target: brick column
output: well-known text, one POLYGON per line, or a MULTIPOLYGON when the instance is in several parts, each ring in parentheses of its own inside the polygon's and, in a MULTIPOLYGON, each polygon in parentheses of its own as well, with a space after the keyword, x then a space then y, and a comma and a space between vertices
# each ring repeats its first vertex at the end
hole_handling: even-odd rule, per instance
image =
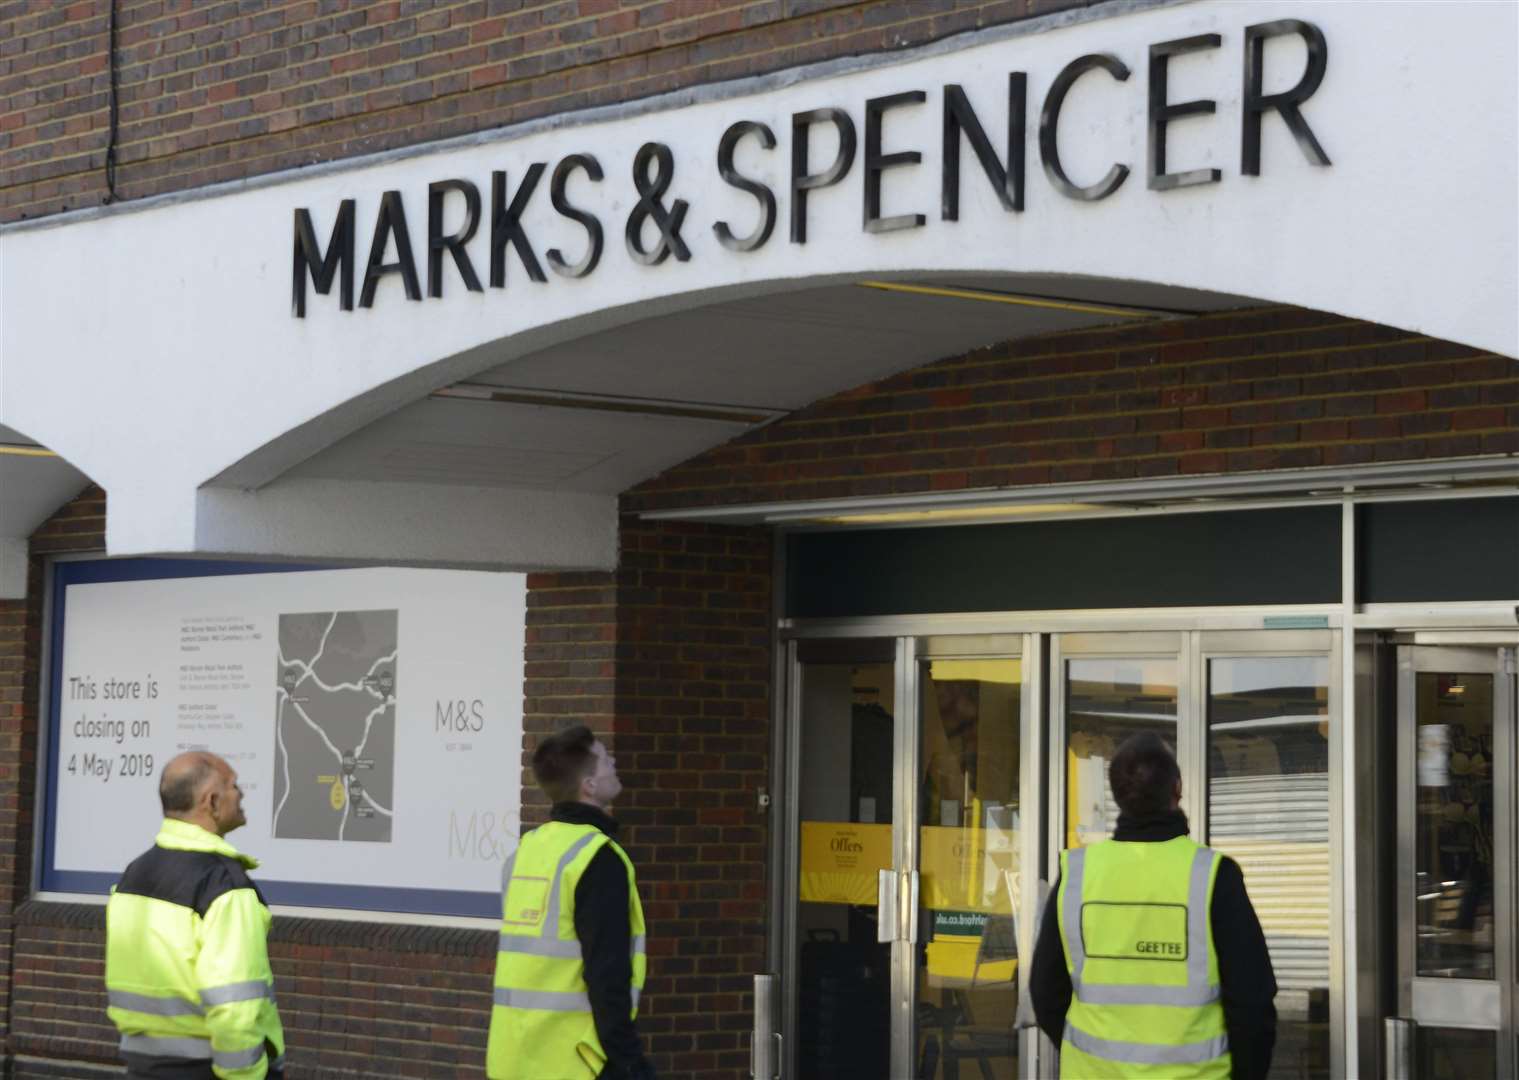
MULTIPOLYGON (((89 958, 78 961, 34 960, 16 945, 16 907, 32 888, 31 871, 35 817, 43 611, 45 591, 43 555, 100 551, 104 548, 105 493, 92 485, 57 513, 31 537, 27 595, 24 600, 0 601, 0 1015, 4 1020, 5 1052, 13 1052, 13 1030, 29 1016, 27 1004, 18 1002, 17 988, 44 982, 61 966, 99 975, 98 958, 92 968, 89 958)), ((66 1026, 80 1021, 61 1003, 59 1023, 66 1026)))
POLYGON ((649 927, 649 980, 639 1023, 661 1075, 732 1080, 747 1076, 751 975, 765 970, 766 818, 758 808, 758 789, 769 784, 770 540, 765 530, 648 523, 624 518, 619 569, 613 573, 532 575, 529 580, 524 766, 525 827, 541 820, 546 808, 526 767, 527 752, 540 734, 565 724, 584 721, 600 734, 615 752, 626 791, 616 811, 638 876, 649 927))

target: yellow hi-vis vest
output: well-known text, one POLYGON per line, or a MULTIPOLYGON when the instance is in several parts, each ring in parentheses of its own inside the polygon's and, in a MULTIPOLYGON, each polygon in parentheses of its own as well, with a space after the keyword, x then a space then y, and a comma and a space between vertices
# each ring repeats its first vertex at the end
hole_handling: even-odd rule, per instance
POLYGON ((1228 1080, 1231 1064, 1209 914, 1220 856, 1184 836, 1161 842, 1106 841, 1061 853, 1061 887, 1056 909, 1073 991, 1060 1053, 1060 1076, 1067 1078, 1153 1078, 1157 1080, 1228 1080))
POLYGON ((487 1047, 487 1074, 490 1080, 595 1080, 607 1061, 595 1028, 584 975, 584 961, 574 924, 576 886, 591 860, 603 845, 610 845, 624 863, 628 873, 630 930, 632 937, 632 1011, 635 1016, 646 973, 645 923, 632 865, 622 848, 594 826, 552 821, 527 833, 503 869, 503 918, 494 983, 494 999, 487 1047))
POLYGON ((237 851, 226 840, 190 823, 167 818, 153 848, 130 864, 113 890, 106 907, 106 981, 108 1014, 121 1033, 121 1052, 138 1058, 166 1059, 226 1080, 261 1080, 283 1064, 284 1036, 273 993, 273 978, 266 950, 271 915, 247 873, 258 861, 237 851))

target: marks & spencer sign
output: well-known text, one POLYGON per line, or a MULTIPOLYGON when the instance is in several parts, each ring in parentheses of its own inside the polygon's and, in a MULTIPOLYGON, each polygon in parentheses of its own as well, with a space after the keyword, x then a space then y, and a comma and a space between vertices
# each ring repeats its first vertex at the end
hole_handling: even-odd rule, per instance
POLYGON ((932 90, 910 87, 857 102, 825 102, 791 114, 780 132, 762 120, 740 118, 715 131, 705 158, 677 156, 669 130, 682 123, 679 112, 626 121, 649 124, 649 136, 628 161, 606 159, 595 147, 571 147, 555 160, 507 162, 487 176, 442 176, 427 185, 425 222, 409 222, 400 190, 383 191, 368 230, 367 258, 358 274, 359 224, 356 199, 343 197, 335 208, 296 207, 293 216, 291 313, 305 317, 309 287, 336 298, 343 311, 374 306, 385 278, 397 277, 409 302, 443 297, 445 288, 506 289, 513 259, 530 283, 589 278, 604 261, 608 232, 620 232, 626 258, 643 267, 692 260, 691 230, 710 229, 723 250, 736 259, 774 243, 784 200, 786 242, 799 248, 808 242, 809 196, 855 177, 861 186, 860 219, 864 233, 885 234, 928 227, 931 214, 891 188, 893 177, 922 164, 934 147, 893 139, 892 121, 915 110, 937 110, 938 220, 957 221, 964 184, 986 184, 1003 213, 1024 212, 1029 124, 1035 125, 1035 154, 1046 181, 1062 198, 1086 202, 1108 200, 1140 171, 1147 189, 1158 193, 1223 182, 1223 168, 1182 168, 1179 158, 1223 159, 1204 124, 1187 124, 1180 144, 1171 132, 1178 122, 1219 112, 1214 97, 1186 97, 1173 87, 1171 64, 1179 58, 1236 49, 1233 65, 1216 65, 1239 81, 1238 170, 1242 176, 1262 176, 1262 124, 1283 123, 1306 162, 1323 167, 1331 163, 1304 110, 1327 71, 1328 46, 1320 28, 1300 19, 1283 19, 1244 26, 1232 43, 1222 33, 1203 33, 1149 44, 1141 78, 1113 52, 1081 54, 1060 68, 1036 102, 1030 101, 1028 72, 1007 71, 1003 109, 975 108, 961 83, 945 82, 932 90), (1074 175, 1063 154, 1061 115, 1072 89, 1087 82, 1108 107, 1144 119, 1144 162, 1114 161, 1090 175, 1074 175), (716 180, 752 201, 751 221, 742 225, 701 209, 702 195, 716 180), (535 236, 528 209, 546 198, 563 228, 535 236), (740 151, 751 161, 781 154, 768 176, 739 166, 740 151), (1267 53, 1274 38, 1294 41, 1293 70, 1281 70, 1290 50, 1267 53), (323 246, 313 211, 331 223, 323 246), (813 142, 826 143, 828 153, 815 154, 813 142))

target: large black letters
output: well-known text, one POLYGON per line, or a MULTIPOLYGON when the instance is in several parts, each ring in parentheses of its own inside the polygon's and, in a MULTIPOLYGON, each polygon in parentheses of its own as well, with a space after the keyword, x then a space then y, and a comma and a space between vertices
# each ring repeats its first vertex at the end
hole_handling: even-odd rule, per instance
POLYGON ((941 219, 953 221, 959 218, 961 135, 968 139, 999 201, 1005 210, 1019 212, 1024 209, 1025 155, 1026 73, 1014 72, 1009 75, 1007 140, 1009 164, 1004 168, 960 84, 949 84, 944 87, 942 126, 942 160, 941 219))
POLYGON ((1217 182, 1222 174, 1217 168, 1197 169, 1179 173, 1168 173, 1166 165, 1167 147, 1167 125, 1173 119, 1194 115, 1212 115, 1216 109, 1216 103, 1209 98, 1174 104, 1167 101, 1169 59, 1173 56, 1218 47, 1222 41, 1219 34, 1205 34, 1152 45, 1149 50, 1148 94, 1148 142, 1147 187, 1153 190, 1167 190, 1180 187, 1217 182))
POLYGON ((407 298, 415 302, 422 299, 403 205, 399 191, 391 190, 382 195, 360 298, 360 306, 366 308, 372 307, 377 286, 384 276, 391 273, 401 273, 407 298), (394 237, 397 253, 397 262, 383 263, 387 242, 390 236, 394 237))
POLYGON ((883 218, 881 214, 881 185, 883 172, 888 168, 921 162, 921 152, 914 150, 882 154, 882 120, 886 110, 903 105, 923 103, 927 98, 924 91, 908 91, 892 95, 866 100, 865 111, 864 196, 863 225, 866 232, 878 233, 922 226, 926 220, 925 215, 917 213, 895 215, 883 218))
POLYGON ((492 171, 492 206, 490 283, 493 288, 505 288, 505 246, 510 240, 531 280, 541 283, 547 280, 521 224, 521 216, 545 168, 544 163, 535 163, 530 166, 509 205, 505 198, 507 179, 506 171, 492 171))
POLYGON ((776 202, 774 194, 767 185, 743 176, 736 170, 733 158, 737 143, 748 134, 755 134, 764 150, 774 149, 776 140, 772 130, 766 124, 748 121, 740 121, 727 128, 719 143, 717 158, 719 175, 726 183, 753 196, 760 205, 760 220, 754 231, 746 237, 735 236, 726 222, 716 222, 713 228, 721 245, 728 250, 743 252, 755 250, 763 246, 771 235, 776 219, 776 202))
POLYGON ((603 232, 599 220, 593 215, 572 205, 568 200, 566 189, 569 177, 577 169, 583 170, 591 181, 600 182, 604 177, 597 158, 589 154, 570 154, 560 161, 551 178, 551 203, 560 215, 580 223, 587 233, 587 249, 581 260, 575 263, 568 262, 558 248, 549 248, 545 255, 551 268, 560 275, 571 278, 581 278, 589 275, 598 265, 603 249, 603 232))
POLYGON ((855 127, 848 113, 836 108, 825 108, 794 114, 792 118, 790 240, 801 245, 806 242, 806 199, 809 191, 835 184, 846 175, 853 162, 856 144, 855 127), (834 161, 822 173, 808 174, 809 163, 808 134, 813 122, 832 122, 838 131, 840 143, 834 161))
POLYGON ((335 275, 341 270, 340 289, 340 308, 346 311, 353 310, 353 280, 355 199, 343 199, 329 239, 325 257, 320 250, 308 208, 297 208, 294 212, 292 311, 294 317, 305 318, 306 275, 309 271, 318 294, 328 295, 335 275))
POLYGON ((442 260, 445 249, 451 255, 468 290, 478 292, 484 291, 464 245, 474 236, 478 227, 481 204, 479 192, 475 185, 467 180, 453 179, 431 183, 429 187, 428 247, 428 295, 436 299, 442 296, 442 260), (456 190, 465 197, 465 222, 457 234, 443 235, 443 210, 445 193, 456 190))
POLYGON ((1129 170, 1125 164, 1114 164, 1099 182, 1084 187, 1074 184, 1066 175, 1059 159, 1057 130, 1060 112, 1067 94, 1077 79, 1090 70, 1099 69, 1106 71, 1117 81, 1126 81, 1130 74, 1129 68, 1115 57, 1107 54, 1087 54, 1070 63, 1057 75, 1048 92, 1041 112, 1039 138, 1042 165, 1050 182, 1063 194, 1073 199, 1084 201, 1098 201, 1114 193, 1127 177, 1129 170))
POLYGON ((1242 174, 1260 176, 1261 120, 1266 109, 1276 109, 1286 123, 1300 149, 1313 165, 1330 166, 1330 160, 1297 107, 1319 89, 1327 68, 1327 43, 1321 31, 1312 24, 1297 19, 1283 19, 1247 27, 1245 31, 1245 49, 1242 139, 1242 174), (1263 93, 1264 76, 1263 67, 1265 43, 1269 38, 1297 33, 1307 44, 1307 64, 1303 75, 1297 84, 1287 91, 1269 95, 1263 93))

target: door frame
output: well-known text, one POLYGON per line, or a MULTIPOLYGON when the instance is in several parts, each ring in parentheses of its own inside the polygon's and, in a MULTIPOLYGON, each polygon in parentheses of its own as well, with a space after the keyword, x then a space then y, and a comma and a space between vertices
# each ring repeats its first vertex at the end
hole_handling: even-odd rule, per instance
MULTIPOLYGON (((896 704, 894 717, 893 836, 897 931, 891 952, 892 1075, 911 1075, 915 1051, 915 925, 910 876, 918 864, 920 666, 923 660, 995 656, 1022 658, 1020 800, 1034 810, 1021 827, 1020 863, 1035 869, 1023 875, 1019 897, 1023 912, 1041 912, 1040 882, 1051 880, 1058 852, 1064 848, 1066 772, 1059 750, 1065 745, 1064 660, 1076 656, 1177 657, 1179 750, 1193 827, 1206 830, 1207 661, 1214 657, 1325 655, 1328 659, 1330 729, 1346 723, 1341 655, 1345 645, 1339 618, 1307 616, 1314 626, 1297 630, 1264 626, 1260 613, 1204 612, 1087 613, 1078 620, 1072 614, 987 617, 869 617, 847 620, 787 621, 778 632, 779 724, 781 826, 775 840, 781 913, 776 969, 781 975, 785 1076, 795 1076, 798 993, 795 970, 799 865, 795 840, 799 827, 801 677, 798 642, 811 640, 892 639, 896 704), (1016 652, 1005 643, 1022 640, 1016 652)), ((1349 857, 1345 797, 1343 738, 1331 736, 1329 749, 1331 874, 1330 989, 1332 1000, 1343 1002, 1356 951, 1346 937, 1343 862, 1349 857)), ((1020 1033, 1020 1076, 1027 1078, 1052 1076, 1054 1049, 1036 1028, 1020 1033)), ((1344 1009, 1330 1009, 1331 1071, 1343 1072, 1348 1034, 1344 1009)), ((1019 920, 1019 955, 1032 958, 1038 916, 1019 920)))
POLYGON ((1452 642, 1439 644, 1397 644, 1396 727, 1396 818, 1394 975, 1398 1013, 1424 1026, 1491 1031, 1495 1037, 1497 1076, 1513 1075, 1518 1065, 1515 1035, 1519 1035, 1519 928, 1514 924, 1519 910, 1519 850, 1516 846, 1516 813, 1519 809, 1514 790, 1519 771, 1519 704, 1515 700, 1515 649, 1501 644, 1452 642), (1493 851, 1494 987, 1485 980, 1422 978, 1416 974, 1415 925, 1415 881, 1417 675, 1421 673, 1487 674, 1493 676, 1493 851), (1486 1012, 1492 1023, 1465 1022, 1486 1012))
MULTIPOLYGON (((921 666, 933 660, 970 659, 1016 659, 1020 661, 1019 766, 1020 833, 1018 839, 1020 911, 1032 915, 1018 918, 1017 942, 1021 989, 1034 948, 1041 897, 1040 884, 1046 877, 1043 842, 1043 816, 1045 812, 1043 755, 1044 719, 1040 705, 1044 690, 1044 661, 1042 636, 1036 633, 1017 632, 1005 634, 968 634, 920 635, 906 639, 910 658, 913 724, 904 737, 908 764, 903 770, 910 802, 903 808, 906 840, 901 866, 918 876, 921 833, 916 823, 920 820, 921 732, 921 666)), ((893 1026, 893 1076, 911 1076, 916 1061, 918 1036, 915 1012, 917 997, 916 933, 919 916, 916 889, 911 889, 902 907, 908 925, 903 928, 908 938, 901 964, 894 967, 905 1005, 904 1022, 893 1026)), ((1019 1075, 1028 1079, 1036 1075, 1038 1048, 1037 1028, 1019 1032, 1019 1075)))

